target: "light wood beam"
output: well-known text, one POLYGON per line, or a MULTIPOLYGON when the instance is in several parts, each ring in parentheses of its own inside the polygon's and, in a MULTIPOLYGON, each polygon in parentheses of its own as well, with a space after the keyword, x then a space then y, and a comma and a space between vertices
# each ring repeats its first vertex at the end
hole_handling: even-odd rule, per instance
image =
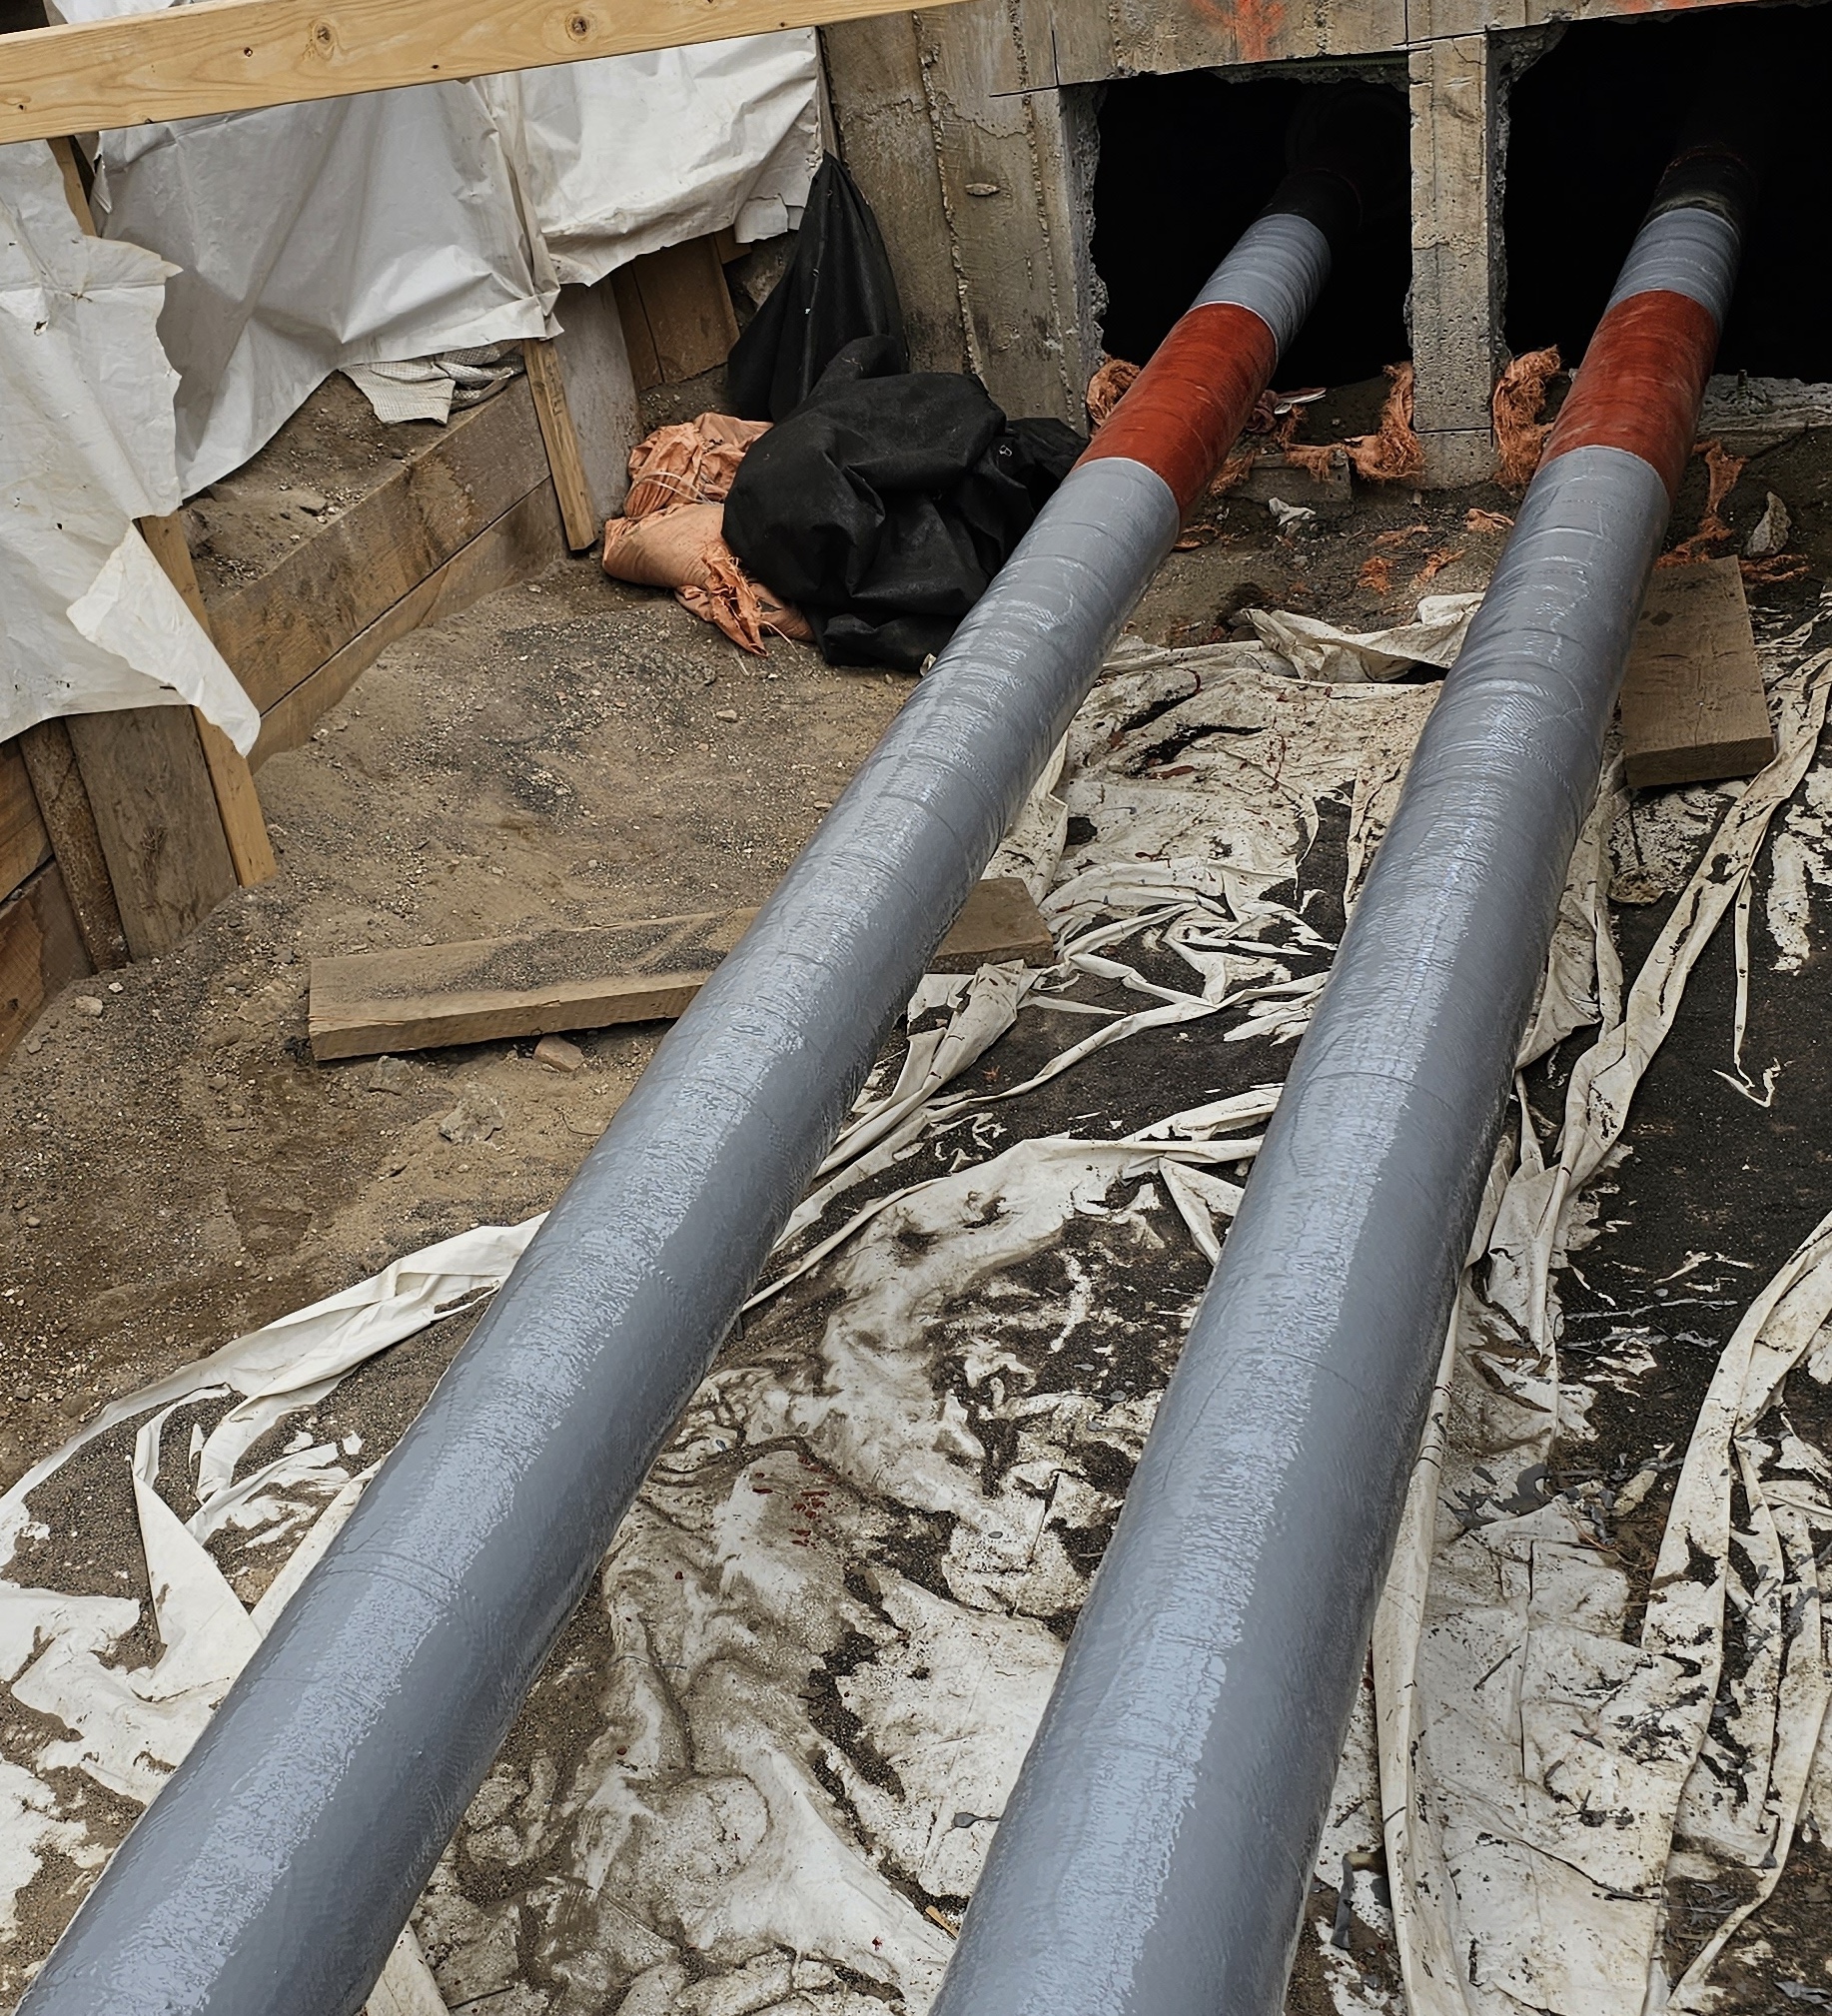
POLYGON ((33 30, 0 38, 0 143, 60 136, 525 69, 904 11, 907 0, 198 0, 198 4, 33 30))

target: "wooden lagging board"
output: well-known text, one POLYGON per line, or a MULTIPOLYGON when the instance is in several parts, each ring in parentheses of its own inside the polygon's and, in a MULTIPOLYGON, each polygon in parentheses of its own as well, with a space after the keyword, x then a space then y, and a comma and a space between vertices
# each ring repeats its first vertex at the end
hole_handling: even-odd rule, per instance
MULTIPOLYGON (((309 1032, 314 1057, 322 1061, 531 1036, 678 1017, 757 913, 747 909, 630 923, 593 930, 557 930, 520 937, 315 959, 310 968, 309 1032)), ((1021 882, 999 878, 979 883, 931 964, 936 971, 970 971, 985 963, 1019 959, 1034 965, 1054 962, 1052 937, 1021 882)))

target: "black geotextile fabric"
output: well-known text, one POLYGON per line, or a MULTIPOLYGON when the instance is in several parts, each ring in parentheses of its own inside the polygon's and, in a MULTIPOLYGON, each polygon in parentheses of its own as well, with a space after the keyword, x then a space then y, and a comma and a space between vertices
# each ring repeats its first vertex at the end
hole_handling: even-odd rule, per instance
POLYGON ((804 404, 747 450, 724 507, 723 536, 746 570, 806 615, 827 662, 917 671, 942 647, 1017 544, 1086 445, 1066 424, 1047 420, 1009 422, 975 379, 955 374, 901 372, 891 343, 868 338, 841 351, 804 404))
POLYGON ((828 154, 812 181, 794 252, 785 271, 730 352, 726 367, 730 411, 745 419, 781 421, 804 401, 838 352, 856 340, 877 335, 893 344, 897 371, 907 365, 904 325, 897 290, 875 217, 842 163, 828 154))

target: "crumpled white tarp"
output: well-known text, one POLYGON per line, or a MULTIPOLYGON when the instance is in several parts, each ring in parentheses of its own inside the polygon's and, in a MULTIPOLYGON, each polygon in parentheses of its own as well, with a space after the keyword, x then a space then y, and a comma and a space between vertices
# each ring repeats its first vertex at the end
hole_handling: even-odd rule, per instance
MULTIPOLYGON (((797 30, 524 72, 124 129, 102 134, 95 201, 104 234, 152 249, 177 267, 160 333, 179 376, 178 467, 187 498, 248 461, 332 371, 552 334, 558 285, 593 281, 644 252, 732 226, 742 240, 777 234, 797 221, 818 156, 818 51, 813 30, 797 30)), ((115 0, 56 0, 65 20, 87 20, 142 10, 115 0)))
POLYGON ((774 237, 798 226, 819 152, 817 39, 810 28, 532 70, 477 80, 518 169, 525 202, 560 282, 588 284, 645 253, 729 228, 743 244, 774 237))
POLYGON ((137 532, 135 519, 174 510, 181 500, 174 455, 173 376, 155 333, 172 267, 135 245, 106 242, 80 230, 49 147, 33 141, 0 148, 0 742, 49 717, 170 703, 195 705, 247 752, 259 730, 258 711, 137 532))

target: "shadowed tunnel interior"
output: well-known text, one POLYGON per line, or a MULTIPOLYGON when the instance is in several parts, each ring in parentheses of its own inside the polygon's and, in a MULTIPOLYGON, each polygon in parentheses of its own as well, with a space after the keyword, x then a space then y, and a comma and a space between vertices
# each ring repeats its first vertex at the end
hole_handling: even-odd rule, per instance
MULTIPOLYGON (((1100 158, 1094 189, 1093 260, 1109 296, 1101 332, 1109 354, 1144 363, 1271 195, 1287 170, 1289 130, 1308 87, 1287 77, 1247 84, 1199 72, 1123 80, 1104 87, 1099 107, 1100 158)), ((1395 116, 1373 148, 1369 177, 1386 196, 1337 263, 1321 301, 1279 368, 1279 386, 1352 383, 1408 354, 1403 308, 1410 275, 1409 226, 1405 201, 1407 152, 1403 93, 1394 87, 1395 116)))
POLYGON ((1832 72, 1832 9, 1738 5, 1682 18, 1652 16, 1571 26, 1512 86, 1503 219, 1506 268, 1505 340, 1515 353, 1557 343, 1568 365, 1579 360, 1605 304, 1621 260, 1691 106, 1708 110, 1730 57, 1759 63, 1769 154, 1717 370, 1823 382, 1832 378, 1832 261, 1827 258, 1827 226, 1832 217, 1832 156, 1825 144, 1823 103, 1813 87, 1832 72))

